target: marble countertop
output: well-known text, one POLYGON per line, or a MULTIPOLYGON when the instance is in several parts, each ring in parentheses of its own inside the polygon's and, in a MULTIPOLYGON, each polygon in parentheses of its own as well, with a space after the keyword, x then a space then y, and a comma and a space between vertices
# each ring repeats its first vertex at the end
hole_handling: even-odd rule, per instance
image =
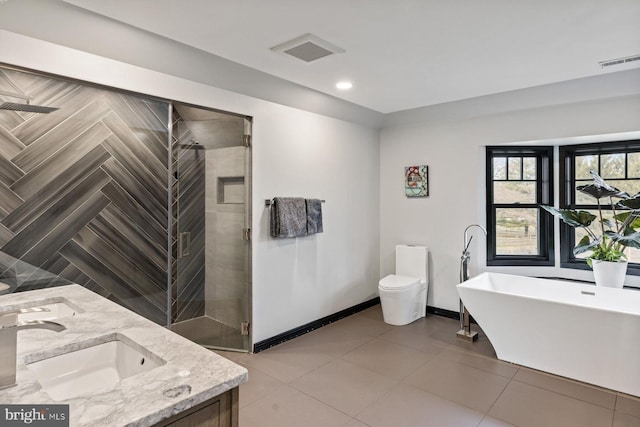
POLYGON ((22 308, 62 301, 78 309, 75 315, 54 320, 67 328, 61 332, 38 329, 22 330, 18 332, 16 386, 0 390, 0 404, 70 404, 70 426, 145 426, 152 425, 238 386, 249 378, 246 369, 78 285, 68 285, 52 288, 11 294, 0 296, 0 313, 22 308), (44 391, 26 364, 52 356, 103 342, 115 335, 119 339, 136 343, 149 352, 165 361, 164 365, 122 380, 114 390, 93 395, 83 396, 63 401, 55 401, 44 391))

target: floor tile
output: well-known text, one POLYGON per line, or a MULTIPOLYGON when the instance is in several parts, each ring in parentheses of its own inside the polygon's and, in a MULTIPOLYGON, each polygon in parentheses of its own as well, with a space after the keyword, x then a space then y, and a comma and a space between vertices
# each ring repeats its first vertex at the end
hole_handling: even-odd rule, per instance
POLYGON ((243 360, 241 364, 249 368, 255 368, 284 383, 288 383, 333 360, 330 356, 315 353, 313 350, 308 350, 277 346, 271 349, 253 355, 249 358, 243 360))
POLYGON ((241 385, 240 384, 239 393, 240 397, 239 402, 241 408, 260 399, 269 394, 275 391, 278 387, 282 387, 284 383, 254 368, 249 367, 249 381, 241 385))
POLYGON ((395 382, 375 372, 338 359, 331 362, 304 376, 291 383, 293 387, 351 416, 356 416, 366 407, 378 399, 392 388, 395 382))
POLYGON ((355 419, 351 419, 344 427, 370 427, 369 425, 361 422, 354 418, 355 419))
POLYGON ((400 327, 395 327, 389 331, 381 335, 379 338, 401 345, 410 347, 426 353, 437 354, 444 350, 448 344, 429 337, 428 325, 427 327, 424 322, 418 321, 412 324, 400 327))
POLYGON ((366 427, 390 426, 497 427, 519 426, 524 427, 597 427, 640 427, 640 399, 497 360, 490 343, 480 329, 480 340, 474 343, 468 343, 457 339, 455 333, 460 325, 457 321, 439 316, 429 316, 405 326, 391 326, 383 322, 381 309, 378 305, 255 355, 221 351, 216 353, 249 368, 249 382, 240 386, 240 426, 245 427, 327 426, 366 427))
POLYGON ((441 427, 445 426, 466 427, 476 427, 482 418, 483 414, 411 386, 400 384, 379 400, 362 411, 356 418, 372 427, 441 427))
POLYGON ((478 332, 478 339, 474 342, 469 342, 465 340, 457 338, 457 334, 446 333, 445 335, 444 331, 440 331, 433 334, 432 337, 438 339, 449 342, 454 347, 458 350, 461 350, 493 358, 497 358, 494 348, 488 338, 481 329, 474 325, 473 330, 478 332))
POLYGON ((614 409, 616 401, 616 396, 615 392, 608 391, 603 389, 538 371, 522 367, 515 376, 514 379, 521 382, 571 397, 604 407, 610 409, 614 409))
POLYGON ((375 339, 342 356, 342 359, 364 368, 372 370, 390 378, 399 380, 411 374, 427 362, 432 357, 425 353, 410 347, 400 345, 380 339, 375 339))
POLYGON ((617 396, 616 404, 615 408, 616 412, 626 413, 634 416, 640 418, 640 398, 635 397, 619 393, 617 396))
POLYGON ((608 427, 612 425, 613 419, 613 411, 599 406, 513 380, 509 384, 489 412, 489 415, 522 427, 608 427))
POLYGON ((255 402, 243 407, 240 411, 239 418, 239 425, 243 427, 314 427, 343 426, 349 422, 351 418, 340 412, 288 386, 283 386, 276 391, 255 402))
POLYGON ((242 366, 242 361, 250 357, 250 354, 245 352, 237 352, 217 350, 211 350, 213 351, 221 356, 234 362, 234 363, 241 364, 242 366))
POLYGON ((508 378, 486 372, 476 368, 452 362, 436 357, 411 376, 403 381, 424 390, 473 409, 483 412, 488 411, 509 382, 508 378))
POLYGON ((514 427, 514 425, 488 416, 486 416, 481 422, 478 426, 479 427, 514 427))
POLYGON ((338 327, 345 328, 353 332, 364 335, 373 337, 377 337, 393 328, 393 326, 387 324, 381 319, 377 320, 363 315, 356 314, 344 319, 340 320, 329 325, 329 327, 338 327))
POLYGON ((615 412, 614 415, 613 427, 636 427, 640 426, 640 418, 638 418, 628 414, 615 412))
POLYGON ((506 377, 507 378, 512 378, 520 368, 518 366, 510 363, 504 362, 484 356, 459 350, 454 347, 451 347, 438 354, 438 357, 454 362, 480 369, 484 371, 506 377))
POLYGON ((303 352, 307 354, 314 354, 326 356, 333 358, 341 356, 369 341, 374 338, 360 331, 356 331, 343 327, 335 327, 327 326, 314 331, 283 344, 275 348, 281 347, 288 350, 291 349, 303 352))
POLYGON ((358 316, 362 316, 375 320, 383 321, 382 309, 380 304, 378 304, 374 306, 366 309, 357 313, 358 316))

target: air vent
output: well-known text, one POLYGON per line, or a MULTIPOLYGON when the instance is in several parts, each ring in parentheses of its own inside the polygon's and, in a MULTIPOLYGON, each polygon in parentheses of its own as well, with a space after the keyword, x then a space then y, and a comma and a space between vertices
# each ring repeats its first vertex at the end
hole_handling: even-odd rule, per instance
POLYGON ((637 55, 621 58, 604 61, 599 62, 599 65, 603 68, 618 65, 624 64, 640 60, 640 54, 638 55, 637 55))
POLYGON ((271 48, 272 51, 279 52, 289 55, 308 63, 338 53, 343 53, 346 51, 334 45, 311 34, 306 34, 271 48))

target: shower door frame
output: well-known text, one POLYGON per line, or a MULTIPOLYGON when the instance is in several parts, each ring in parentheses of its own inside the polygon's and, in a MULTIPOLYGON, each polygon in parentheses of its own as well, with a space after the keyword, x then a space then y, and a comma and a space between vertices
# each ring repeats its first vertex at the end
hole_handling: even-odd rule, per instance
POLYGON ((245 189, 244 200, 244 228, 246 232, 244 255, 245 270, 246 278, 243 284, 246 290, 246 300, 242 306, 246 311, 247 334, 246 348, 232 348, 199 344, 206 348, 229 351, 252 352, 253 346, 253 310, 252 297, 253 293, 252 266, 253 249, 252 240, 252 178, 253 174, 252 149, 252 135, 253 117, 217 109, 176 101, 169 101, 169 144, 168 157, 169 165, 168 170, 170 183, 168 193, 169 201, 169 231, 167 243, 168 247, 167 298, 167 328, 171 330, 173 323, 180 323, 173 321, 174 313, 173 307, 177 305, 174 301, 173 288, 177 289, 178 277, 178 263, 181 255, 174 250, 178 245, 179 231, 179 207, 176 203, 179 198, 179 178, 178 156, 173 151, 173 125, 175 121, 174 104, 180 105, 205 111, 210 111, 244 119, 244 144, 236 147, 243 147, 245 151, 244 158, 244 185, 245 189), (175 205, 177 212, 173 212, 175 205))

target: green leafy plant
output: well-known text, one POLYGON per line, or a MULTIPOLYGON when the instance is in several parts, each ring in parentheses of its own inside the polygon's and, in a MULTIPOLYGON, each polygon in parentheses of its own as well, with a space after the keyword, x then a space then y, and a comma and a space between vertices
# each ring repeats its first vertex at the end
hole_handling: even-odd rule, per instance
POLYGON ((573 250, 574 256, 591 251, 586 263, 592 266, 591 260, 598 260, 614 262, 622 262, 627 260, 623 251, 627 247, 640 248, 640 234, 637 230, 640 226, 640 193, 632 196, 613 187, 606 183, 595 171, 590 170, 594 182, 588 184, 575 187, 580 192, 596 199, 598 210, 598 216, 584 210, 560 209, 551 206, 541 205, 542 208, 561 219, 567 224, 575 228, 581 228, 585 230, 586 234, 576 245, 573 250), (602 210, 601 199, 605 199, 611 207, 612 219, 604 219, 602 210), (595 220, 599 222, 601 233, 596 233, 590 227, 595 220))

